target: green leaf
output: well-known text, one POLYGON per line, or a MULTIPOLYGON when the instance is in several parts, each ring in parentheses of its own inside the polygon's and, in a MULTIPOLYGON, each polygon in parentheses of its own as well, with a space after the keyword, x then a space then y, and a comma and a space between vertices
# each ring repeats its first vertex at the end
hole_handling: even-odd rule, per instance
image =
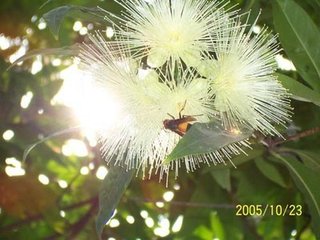
MULTIPOLYGON (((214 171, 216 170, 223 169, 227 169, 234 168, 234 166, 238 166, 256 158, 262 156, 265 151, 265 149, 261 144, 259 145, 250 146, 253 148, 246 154, 241 154, 236 156, 231 159, 231 161, 227 161, 226 164, 223 164, 217 165, 214 167, 214 171), (232 160, 232 164, 231 162, 232 160)), ((205 168, 203 171, 203 173, 205 173, 213 170, 210 168, 205 168)))
POLYGON ((71 5, 65 5, 54 9, 44 14, 43 17, 47 23, 48 26, 51 31, 55 37, 56 38, 58 38, 60 27, 64 19, 67 15, 75 14, 79 14, 79 12, 82 19, 82 20, 95 19, 103 20, 103 15, 105 14, 102 9, 101 9, 97 7, 90 8, 81 6, 71 5))
POLYGON ((213 234, 212 231, 205 226, 203 225, 201 225, 197 227, 194 232, 194 236, 196 236, 200 238, 201 239, 211 239, 213 238, 213 234))
POLYGON ((312 217, 312 222, 313 230, 318 238, 320 238, 320 193, 319 188, 320 178, 319 174, 314 171, 298 161, 287 156, 283 157, 275 153, 272 154, 277 158, 287 167, 295 183, 305 198, 305 200, 308 205, 310 213, 312 217))
POLYGON ((281 199, 284 193, 283 188, 270 182, 267 178, 263 177, 261 173, 254 164, 249 163, 241 167, 241 169, 232 171, 232 179, 236 184, 235 193, 236 198, 239 203, 262 204, 271 204, 275 203, 280 199, 281 199))
POLYGON ((293 62, 299 73, 310 86, 316 90, 320 90, 320 33, 318 28, 306 12, 293 0, 275 0, 273 6, 273 13, 275 28, 278 33, 279 31, 279 36, 281 43, 289 57, 293 62))
POLYGON ((287 186, 278 168, 271 163, 266 159, 261 158, 257 158, 256 160, 255 158, 255 163, 260 172, 270 180, 285 188, 287 187, 287 186))
POLYGON ((100 192, 99 197, 99 211, 96 224, 96 227, 98 235, 101 236, 103 229, 105 225, 109 220, 112 216, 114 212, 117 205, 130 182, 134 174, 134 170, 125 171, 122 167, 115 165, 109 167, 107 175, 103 181, 100 192))
POLYGON ((231 191, 230 171, 230 169, 221 169, 219 170, 211 171, 211 174, 212 176, 221 187, 229 192, 231 191))
POLYGON ((277 74, 279 80, 285 88, 289 90, 289 92, 294 95, 292 95, 291 98, 301 101, 307 102, 311 102, 318 106, 320 106, 320 94, 317 92, 308 87, 294 79, 290 77, 283 74, 277 74))
POLYGON ((211 228, 214 236, 213 237, 213 238, 220 239, 225 239, 224 229, 220 219, 217 212, 211 212, 210 217, 211 228))
POLYGON ((302 159, 303 161, 306 165, 307 166, 319 172, 320 174, 320 157, 319 159, 320 154, 318 153, 313 152, 309 151, 297 151, 297 152, 302 159))
POLYGON ((306 166, 320 173, 320 160, 319 155, 320 157, 320 152, 311 151, 295 149, 287 148, 283 149, 283 150, 292 152, 298 155, 302 160, 306 166))
POLYGON ((214 122, 210 122, 208 123, 195 123, 178 143, 171 153, 166 157, 165 163, 168 163, 173 160, 187 156, 192 155, 204 154, 213 152, 218 150, 232 143, 238 142, 244 140, 248 138, 252 135, 252 130, 245 128, 241 129, 241 134, 235 134, 225 130, 222 126, 214 122))
POLYGON ((48 26, 51 31, 56 38, 58 38, 59 30, 60 30, 60 26, 65 16, 73 10, 73 7, 71 6, 63 6, 56 8, 44 14, 43 17, 47 23, 48 26))

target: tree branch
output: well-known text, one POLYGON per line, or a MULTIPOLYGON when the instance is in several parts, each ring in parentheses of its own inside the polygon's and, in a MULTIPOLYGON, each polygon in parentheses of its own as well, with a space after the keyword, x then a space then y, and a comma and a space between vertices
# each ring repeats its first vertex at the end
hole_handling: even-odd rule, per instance
MULTIPOLYGON (((18 228, 23 225, 28 224, 32 223, 30 222, 38 221, 44 218, 44 215, 42 214, 38 214, 29 217, 25 219, 14 223, 9 225, 6 225, 0 228, 0 233, 3 233, 11 231, 18 228)), ((98 201, 98 196, 96 196, 94 197, 80 202, 64 207, 63 207, 60 209, 66 211, 78 208, 88 204, 92 204, 98 201)))

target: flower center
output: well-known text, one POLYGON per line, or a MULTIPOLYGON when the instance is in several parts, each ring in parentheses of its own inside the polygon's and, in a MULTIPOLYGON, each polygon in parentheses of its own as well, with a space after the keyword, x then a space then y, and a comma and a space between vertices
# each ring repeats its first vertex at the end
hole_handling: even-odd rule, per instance
POLYGON ((183 44, 183 33, 182 35, 181 31, 175 30, 173 30, 168 33, 167 40, 166 44, 168 49, 173 52, 179 52, 183 44))

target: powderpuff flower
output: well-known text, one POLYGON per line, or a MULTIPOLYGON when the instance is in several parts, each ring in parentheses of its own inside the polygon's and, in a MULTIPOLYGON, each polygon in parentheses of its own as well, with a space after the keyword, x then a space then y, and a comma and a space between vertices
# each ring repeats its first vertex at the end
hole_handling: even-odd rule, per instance
POLYGON ((136 50, 141 57, 147 56, 147 62, 150 67, 159 67, 169 60, 178 61, 182 60, 188 66, 194 66, 198 65, 201 54, 209 50, 212 44, 212 39, 215 39, 216 30, 228 31, 228 26, 226 23, 233 13, 226 13, 223 9, 225 3, 215 1, 199 0, 155 0, 151 1, 139 0, 133 0, 125 1, 119 0, 119 4, 123 6, 126 11, 119 17, 114 16, 120 23, 117 29, 116 34, 122 42, 126 41, 131 50, 136 50))
MULTIPOLYGON (((163 121, 170 118, 169 114, 177 118, 183 108, 183 114, 195 116, 199 122, 207 122, 215 114, 210 99, 207 80, 200 78, 196 78, 189 72, 183 72, 177 76, 161 74, 151 69, 143 69, 136 64, 128 52, 121 51, 121 46, 106 42, 100 34, 90 37, 92 44, 83 45, 79 56, 81 61, 79 67, 85 74, 89 75, 93 82, 101 88, 107 89, 116 99, 118 107, 117 116, 109 128, 99 133, 102 146, 102 153, 107 162, 124 166, 128 169, 142 169, 143 177, 147 169, 149 174, 153 173, 153 170, 160 171, 160 176, 168 173, 171 168, 177 170, 183 163, 188 171, 194 170, 200 162, 213 163, 224 162, 223 155, 239 154, 241 150, 239 144, 232 144, 221 150, 202 156, 190 156, 174 161, 169 164, 163 164, 164 160, 180 139, 179 135, 164 128, 163 121), (179 81, 174 80, 178 77, 179 81)), ((101 111, 108 111, 108 109, 101 109, 101 111)))
POLYGON ((282 136, 272 124, 280 124, 284 125, 290 118, 290 104, 289 95, 286 90, 278 81, 274 75, 276 69, 275 56, 278 52, 278 45, 276 37, 271 35, 264 27, 259 34, 252 36, 253 27, 245 34, 245 26, 240 26, 240 20, 233 20, 231 31, 221 31, 220 34, 221 41, 215 42, 215 58, 204 60, 201 66, 198 70, 202 75, 210 79, 211 91, 214 101, 214 107, 220 114, 223 124, 227 128, 234 128, 244 124, 265 134, 282 136))

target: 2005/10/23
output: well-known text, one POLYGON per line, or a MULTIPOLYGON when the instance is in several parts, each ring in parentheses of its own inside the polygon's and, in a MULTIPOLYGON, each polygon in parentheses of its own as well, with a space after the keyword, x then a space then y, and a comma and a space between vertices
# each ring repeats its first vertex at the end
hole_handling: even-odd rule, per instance
POLYGON ((303 212, 302 209, 302 205, 298 205, 292 204, 283 205, 277 204, 278 205, 269 204, 265 205, 259 204, 254 205, 254 204, 240 204, 236 205, 236 211, 235 215, 238 216, 264 216, 268 214, 268 215, 275 216, 286 216, 284 215, 293 216, 301 216, 303 212))

